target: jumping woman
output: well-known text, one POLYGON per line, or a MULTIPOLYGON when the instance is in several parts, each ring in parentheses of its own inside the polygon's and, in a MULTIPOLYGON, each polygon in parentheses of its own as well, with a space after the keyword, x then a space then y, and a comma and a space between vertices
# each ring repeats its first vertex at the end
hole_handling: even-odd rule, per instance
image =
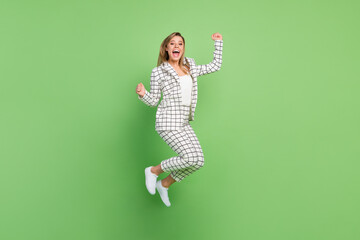
POLYGON ((204 164, 204 155, 197 137, 189 122, 194 120, 194 115, 197 102, 197 77, 220 70, 222 63, 222 54, 223 42, 221 34, 215 33, 211 36, 214 41, 215 49, 212 62, 205 65, 197 65, 192 58, 184 57, 185 51, 185 38, 178 32, 174 32, 165 38, 161 44, 157 67, 153 68, 150 79, 150 92, 147 91, 142 83, 139 83, 136 88, 136 92, 140 100, 150 107, 154 107, 158 106, 156 113, 155 129, 160 136, 178 155, 162 161, 159 165, 145 168, 145 181, 146 187, 150 194, 154 195, 158 191, 162 200, 167 207, 171 206, 168 195, 168 188, 175 182, 179 182, 202 167, 204 164), (159 174, 164 172, 171 172, 168 176, 161 180, 157 180, 159 174), (159 105, 158 105, 162 93, 163 97, 159 105))

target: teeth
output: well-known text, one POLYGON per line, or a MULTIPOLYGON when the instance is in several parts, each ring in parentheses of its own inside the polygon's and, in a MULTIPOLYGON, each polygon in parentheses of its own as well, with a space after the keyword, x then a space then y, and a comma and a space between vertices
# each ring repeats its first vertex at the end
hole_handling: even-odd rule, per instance
POLYGON ((177 53, 175 52, 179 53, 179 51, 178 50, 174 50, 173 53, 177 53))

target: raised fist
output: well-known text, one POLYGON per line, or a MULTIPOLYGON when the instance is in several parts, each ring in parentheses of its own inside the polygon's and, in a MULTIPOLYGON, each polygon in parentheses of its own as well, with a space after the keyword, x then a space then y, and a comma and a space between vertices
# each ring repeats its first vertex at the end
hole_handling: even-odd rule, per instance
POLYGON ((213 40, 222 40, 222 35, 219 33, 213 33, 215 34, 211 34, 213 35, 211 36, 213 40))
POLYGON ((136 93, 142 98, 145 94, 145 88, 143 84, 141 83, 139 83, 136 88, 136 93))

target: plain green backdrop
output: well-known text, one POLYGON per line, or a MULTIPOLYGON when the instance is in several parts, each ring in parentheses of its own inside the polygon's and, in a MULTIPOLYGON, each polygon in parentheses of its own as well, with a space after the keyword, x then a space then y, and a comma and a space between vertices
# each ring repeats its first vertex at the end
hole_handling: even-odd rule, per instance
MULTIPOLYGON (((194 239, 295 240, 355 240, 360 238, 359 143, 359 103, 359 52, 359 1, 309 1, 249 1, 101 1, 97 0, 19 1, 1 0, 0 17, 0 240, 74 240, 157 239, 185 240, 194 239), (176 155, 155 131, 155 111, 138 100, 135 88, 141 81, 149 91, 151 70, 156 66, 160 44, 165 37, 175 31, 181 32, 187 42, 185 56, 194 58, 198 64, 207 64, 213 59, 214 43, 210 36, 217 31, 223 35, 223 64, 220 71, 199 77, 198 105, 192 125, 203 148, 206 163, 203 168, 170 188, 169 195, 172 206, 167 209, 158 195, 150 196, 145 187, 144 168, 176 155)), ((168 176, 164 172, 159 178, 168 176)))

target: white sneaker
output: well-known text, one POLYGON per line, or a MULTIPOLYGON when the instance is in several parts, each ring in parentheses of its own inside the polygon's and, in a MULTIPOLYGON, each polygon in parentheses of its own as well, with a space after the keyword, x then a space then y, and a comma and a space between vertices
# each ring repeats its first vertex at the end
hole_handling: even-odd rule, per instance
POLYGON ((160 180, 156 182, 156 188, 158 191, 162 200, 167 207, 170 207, 171 206, 168 195, 168 188, 163 187, 161 183, 161 180, 160 180))
POLYGON ((156 192, 156 183, 158 175, 155 174, 150 171, 150 169, 154 166, 150 166, 150 167, 145 168, 145 179, 146 187, 150 194, 154 195, 156 192))

